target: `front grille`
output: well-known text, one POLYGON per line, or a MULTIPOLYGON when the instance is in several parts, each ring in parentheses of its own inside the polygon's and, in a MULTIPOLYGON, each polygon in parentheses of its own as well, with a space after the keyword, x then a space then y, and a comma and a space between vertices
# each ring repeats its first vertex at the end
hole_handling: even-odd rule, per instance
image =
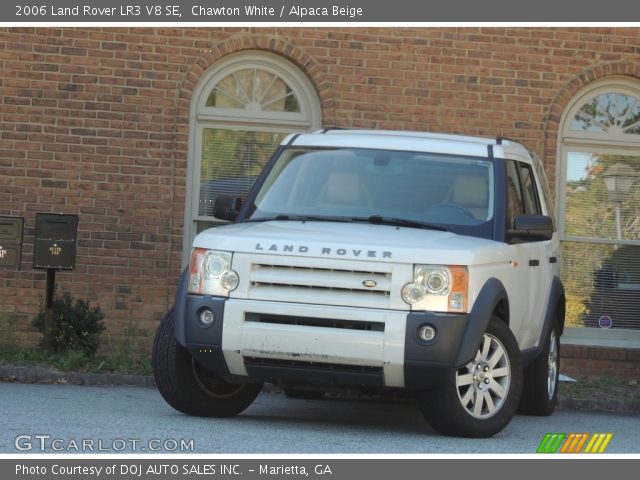
POLYGON ((256 299, 282 301, 294 301, 304 303, 316 303, 353 306, 364 306, 374 308, 390 308, 391 273, 347 269, 325 268, 315 266, 295 266, 260 263, 254 263, 251 268, 250 279, 250 297, 256 299))
POLYGON ((305 326, 365 331, 371 331, 384 332, 385 324, 382 322, 345 320, 335 319, 288 316, 251 313, 245 314, 245 321, 252 322, 287 325, 305 326))
POLYGON ((384 375, 382 367, 363 366, 301 361, 273 359, 250 357, 244 357, 245 368, 251 377, 263 379, 275 383, 286 383, 302 385, 337 386, 347 386, 351 387, 366 386, 380 387, 384 386, 384 375))
POLYGON ((244 357, 245 366, 249 367, 256 366, 263 366, 281 368, 301 368, 309 370, 329 371, 349 373, 354 373, 368 375, 383 375, 383 368, 375 366, 364 366, 341 364, 323 363, 319 362, 299 361, 276 359, 252 357, 244 357))

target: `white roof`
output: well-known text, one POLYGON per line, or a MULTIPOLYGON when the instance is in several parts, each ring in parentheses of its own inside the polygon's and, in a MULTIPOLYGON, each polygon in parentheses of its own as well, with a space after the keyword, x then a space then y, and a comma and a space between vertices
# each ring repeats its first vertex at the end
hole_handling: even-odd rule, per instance
POLYGON ((306 134, 290 135, 282 141, 283 146, 289 144, 299 146, 367 148, 391 150, 418 151, 457 155, 488 157, 488 146, 493 146, 493 155, 497 157, 507 157, 511 154, 519 157, 530 158, 526 148, 516 142, 509 140, 499 140, 491 138, 449 134, 408 131, 374 130, 353 130, 329 129, 306 134))

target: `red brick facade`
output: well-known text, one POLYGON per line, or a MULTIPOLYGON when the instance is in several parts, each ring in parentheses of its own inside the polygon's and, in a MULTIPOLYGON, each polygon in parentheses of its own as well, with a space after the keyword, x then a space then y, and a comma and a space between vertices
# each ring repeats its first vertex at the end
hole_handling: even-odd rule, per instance
POLYGON ((161 315, 170 306, 180 268, 185 201, 191 93, 204 72, 225 55, 245 50, 264 50, 280 54, 298 66, 310 79, 320 99, 324 126, 406 129, 513 137, 545 157, 550 179, 554 179, 557 131, 562 113, 578 89, 594 80, 617 74, 640 78, 640 28, 325 28, 13 28, 0 30, 0 214, 26 217, 22 272, 0 271, 0 316, 16 318, 23 343, 36 339, 29 324, 44 296, 44 273, 32 269, 35 212, 60 212, 80 215, 77 267, 74 273, 59 273, 58 289, 98 303, 107 314, 108 336, 117 337, 128 327, 148 343, 161 315))
POLYGON ((640 349, 632 348, 595 347, 576 345, 563 345, 561 351, 561 372, 574 378, 593 377, 614 377, 638 380, 640 376, 640 349))

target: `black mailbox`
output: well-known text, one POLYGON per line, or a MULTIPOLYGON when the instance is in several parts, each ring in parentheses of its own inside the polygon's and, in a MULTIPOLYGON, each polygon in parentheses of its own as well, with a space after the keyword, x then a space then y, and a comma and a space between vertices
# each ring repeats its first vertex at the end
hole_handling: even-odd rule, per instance
POLYGON ((77 215, 52 214, 37 213, 36 218, 36 225, 34 255, 34 268, 40 268, 70 270, 75 268, 77 230, 78 220, 77 215))
POLYGON ((4 216, 0 216, 0 268, 13 269, 19 270, 21 261, 22 240, 23 228, 23 218, 19 217, 4 216))

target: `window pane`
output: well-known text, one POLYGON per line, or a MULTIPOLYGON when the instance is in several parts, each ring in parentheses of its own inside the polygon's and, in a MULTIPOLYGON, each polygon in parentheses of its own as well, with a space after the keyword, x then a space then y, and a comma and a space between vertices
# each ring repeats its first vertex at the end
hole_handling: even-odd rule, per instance
POLYGON ((611 320, 613 328, 640 328, 640 318, 637 313, 640 309, 640 245, 628 245, 618 246, 610 244, 599 244, 567 241, 563 243, 563 260, 562 271, 567 300, 566 325, 607 326, 607 317, 611 320))
POLYGON ((507 228, 512 230, 515 217, 524 214, 524 208, 522 198, 522 194, 519 181, 516 164, 514 161, 507 161, 507 228))
POLYGON ((636 172, 640 169, 640 156, 626 156, 588 152, 573 152, 569 151, 567 157, 565 223, 565 235, 568 236, 640 241, 640 183, 636 172), (619 176, 616 172, 623 173, 619 176))
POLYGON ((576 114, 571 125, 571 130, 577 131, 598 132, 605 133, 610 132, 615 133, 636 134, 640 134, 640 102, 632 96, 619 93, 607 93, 599 95, 583 105, 576 114))
POLYGON ((300 112, 300 106, 297 98, 288 88, 289 92, 285 100, 284 107, 284 111, 289 112, 300 112))
POLYGON ((244 104, 238 100, 230 96, 221 90, 214 89, 208 97, 206 105, 209 106, 213 106, 221 108, 244 108, 244 104))
POLYGON ((300 112, 300 110, 298 102, 291 89, 281 80, 277 79, 265 93, 261 100, 261 105, 264 110, 273 111, 300 112))
POLYGON ((285 135, 281 133, 258 132, 252 131, 235 131, 222 129, 204 128, 202 134, 202 153, 200 175, 199 216, 213 216, 213 207, 216 196, 222 194, 246 195, 260 172, 267 161, 285 135))
POLYGON ((255 97, 254 84, 253 80, 255 73, 255 69, 242 69, 230 75, 236 80, 238 93, 245 99, 246 103, 249 103, 255 101, 255 97))
POLYGON ((541 161, 536 157, 536 160, 533 165, 536 170, 538 177, 541 181, 540 187, 541 187, 547 208, 548 209, 547 214, 551 216, 553 220, 555 227, 556 223, 554 207, 554 203, 549 186, 547 179, 546 173, 543 166, 541 161))
POLYGON ((293 91, 285 81, 268 71, 256 68, 248 68, 239 70, 228 75, 218 82, 207 98, 206 106, 211 107, 242 109, 252 111, 267 111, 299 113, 301 111, 299 102, 293 91))
POLYGON ((254 81, 256 94, 256 99, 261 99, 265 95, 266 91, 278 78, 277 76, 270 72, 263 70, 259 69, 255 69, 255 77, 254 81))
POLYGON ((537 197, 535 182, 532 175, 530 166, 523 164, 519 164, 520 168, 519 170, 523 189, 524 199, 527 214, 537 215, 541 214, 539 204, 537 197))

